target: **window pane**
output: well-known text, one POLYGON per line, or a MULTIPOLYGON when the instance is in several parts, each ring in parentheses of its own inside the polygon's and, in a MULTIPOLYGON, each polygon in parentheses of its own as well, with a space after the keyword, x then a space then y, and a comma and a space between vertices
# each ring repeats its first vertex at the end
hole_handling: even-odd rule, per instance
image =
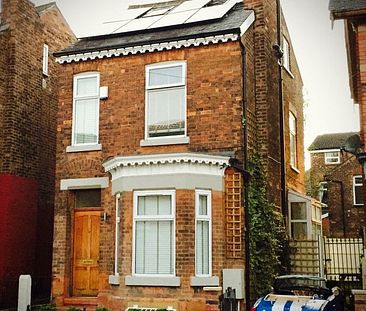
POLYGON ((169 195, 163 195, 157 196, 154 195, 150 196, 142 196, 138 197, 137 215, 171 215, 172 213, 171 196, 169 195))
POLYGON ((296 136, 291 133, 290 134, 290 163, 292 166, 296 166, 296 136))
POLYGON ((359 204, 359 205, 363 204, 363 186, 355 186, 355 204, 359 204))
POLYGON ((98 120, 97 111, 98 99, 87 99, 83 100, 75 100, 75 144, 93 143, 97 143, 97 124, 98 120))
POLYGON ((177 88, 148 91, 148 127, 149 137, 154 137, 174 135, 181 135, 185 134, 185 87, 181 87, 177 88))
POLYGON ((180 64, 179 66, 175 66, 162 68, 150 69, 149 72, 149 86, 154 86, 172 84, 183 83, 183 72, 182 67, 180 64))
POLYGON ((291 202, 291 219, 294 220, 306 220, 307 218, 306 207, 306 203, 304 202, 291 202))
POLYGON ((208 215, 207 202, 207 196, 205 195, 200 195, 199 198, 199 215, 203 215, 207 216, 208 215))
POLYGON ((173 245, 172 241, 173 235, 173 221, 136 221, 135 244, 135 273, 142 274, 173 274, 173 245))
POLYGON ((98 94, 98 88, 97 81, 97 77, 86 77, 84 78, 78 78, 77 81, 77 88, 76 92, 77 96, 95 95, 98 94))
POLYGON ((101 205, 101 190, 99 189, 89 189, 85 190, 81 190, 75 191, 75 196, 76 208, 87 207, 100 207, 101 205))
POLYGON ((307 237, 307 224, 305 223, 291 223, 291 226, 292 238, 297 239, 306 239, 307 237))
POLYGON ((209 222, 207 221, 197 221, 196 244, 196 274, 199 275, 205 274, 209 274, 209 222))

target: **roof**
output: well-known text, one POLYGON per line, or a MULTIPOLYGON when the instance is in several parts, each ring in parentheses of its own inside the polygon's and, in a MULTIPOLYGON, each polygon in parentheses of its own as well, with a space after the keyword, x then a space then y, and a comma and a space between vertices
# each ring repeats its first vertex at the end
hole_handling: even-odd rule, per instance
POLYGON ((203 21, 195 23, 177 25, 161 28, 147 29, 143 30, 120 33, 111 34, 99 36, 83 38, 79 40, 74 44, 59 52, 55 53, 56 57, 80 53, 94 52, 103 50, 123 48, 132 46, 159 43, 180 40, 191 39, 230 33, 237 34, 241 33, 240 27, 253 12, 250 10, 244 10, 243 3, 237 3, 223 18, 219 19, 203 21))
POLYGON ((344 146, 347 139, 352 136, 360 133, 356 132, 348 132, 346 133, 334 133, 328 134, 318 135, 308 149, 310 151, 320 150, 335 149, 340 149, 344 146))
POLYGON ((366 0, 329 0, 329 9, 333 15, 337 14, 338 13, 344 13, 348 12, 361 10, 366 9, 366 0))
POLYGON ((54 6, 55 4, 56 6, 56 2, 52 2, 42 5, 36 7, 36 9, 38 13, 43 11, 54 6))

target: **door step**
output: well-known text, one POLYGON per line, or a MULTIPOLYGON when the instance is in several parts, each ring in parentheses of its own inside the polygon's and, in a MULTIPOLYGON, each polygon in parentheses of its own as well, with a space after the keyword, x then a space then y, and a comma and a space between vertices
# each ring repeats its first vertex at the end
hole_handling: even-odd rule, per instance
POLYGON ((75 307, 80 309, 84 311, 94 311, 97 307, 98 303, 97 301, 97 297, 67 297, 69 298, 64 298, 63 302, 65 309, 66 310, 71 307, 75 307))

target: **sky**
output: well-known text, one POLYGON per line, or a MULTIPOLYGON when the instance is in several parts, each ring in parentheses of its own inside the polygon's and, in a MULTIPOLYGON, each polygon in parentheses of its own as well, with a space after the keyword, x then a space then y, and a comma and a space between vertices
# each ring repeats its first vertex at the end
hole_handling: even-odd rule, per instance
MULTIPOLYGON (((332 27, 328 7, 328 0, 280 0, 290 34, 291 39, 304 84, 305 128, 305 148, 307 149, 317 135, 328 133, 359 131, 359 125, 358 106, 353 103, 350 94, 343 25, 343 21, 336 21, 332 27)), ((105 0, 101 1, 79 0, 55 0, 58 6, 77 37, 87 36, 100 31, 100 25, 107 21, 117 20, 126 15, 126 11, 129 4, 152 2, 154 0, 105 0)), ((51 0, 32 0, 37 5, 48 3, 51 0)), ((309 168, 309 157, 307 153, 306 167, 309 168)))

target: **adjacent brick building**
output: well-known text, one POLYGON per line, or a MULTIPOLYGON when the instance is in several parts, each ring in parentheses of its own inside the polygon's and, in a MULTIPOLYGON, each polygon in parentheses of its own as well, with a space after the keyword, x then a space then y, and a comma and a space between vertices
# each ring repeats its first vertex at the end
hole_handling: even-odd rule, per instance
POLYGON ((355 155, 344 150, 345 144, 348 138, 358 135, 358 133, 349 132, 318 135, 309 148, 311 156, 311 166, 309 180, 311 191, 311 196, 319 199, 327 205, 323 210, 323 233, 328 237, 357 237, 362 236, 362 231, 364 224, 363 183, 362 172, 362 168, 355 155))
POLYGON ((168 2, 134 8, 136 18, 115 23, 107 34, 83 39, 55 54, 63 69, 60 76, 56 174, 56 190, 53 271, 53 298, 58 305, 102 305, 114 310, 132 307, 171 307, 179 311, 218 310, 218 296, 229 286, 236 287, 238 300, 244 301, 244 239, 243 180, 241 172, 251 152, 259 151, 263 159, 268 178, 269 199, 285 212, 292 231, 311 238, 311 217, 296 219, 295 215, 287 217, 287 200, 291 211, 301 209, 307 216, 311 214, 310 198, 304 195, 302 83, 286 27, 283 21, 280 39, 284 54, 280 71, 284 83, 280 85, 279 58, 282 50, 274 50, 273 45, 277 43, 276 26, 276 1, 263 0, 259 1, 194 1, 168 2), (285 153, 281 153, 281 121, 282 116, 285 153), (286 174, 285 185, 281 186, 281 177, 283 170, 286 174), (285 207, 281 206, 283 192, 286 197, 285 207))
POLYGON ((0 307, 13 306, 17 303, 18 278, 20 274, 28 274, 32 275, 34 301, 41 299, 49 300, 51 279, 52 245, 54 194, 57 96, 58 92, 57 77, 59 65, 55 63, 52 53, 70 44, 75 39, 72 32, 54 3, 36 7, 28 0, 1 0, 0 11, 0 214, 0 307))

